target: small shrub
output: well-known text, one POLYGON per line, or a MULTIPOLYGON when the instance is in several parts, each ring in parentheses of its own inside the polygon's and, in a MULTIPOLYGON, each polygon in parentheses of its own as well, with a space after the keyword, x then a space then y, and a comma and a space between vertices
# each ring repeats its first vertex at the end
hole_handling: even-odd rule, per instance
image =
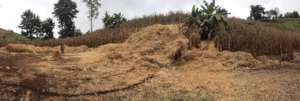
POLYGON ((109 15, 106 11, 105 16, 103 19, 104 24, 105 28, 113 28, 121 26, 119 25, 122 24, 124 22, 128 21, 127 20, 121 13, 114 13, 113 15, 109 15))

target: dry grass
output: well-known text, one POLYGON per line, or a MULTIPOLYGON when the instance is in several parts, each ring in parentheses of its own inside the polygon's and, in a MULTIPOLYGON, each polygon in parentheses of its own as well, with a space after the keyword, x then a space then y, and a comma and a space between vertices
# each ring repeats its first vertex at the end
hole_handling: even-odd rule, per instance
POLYGON ((121 24, 120 27, 116 28, 107 28, 98 30, 92 33, 88 33, 85 35, 78 37, 72 38, 68 38, 61 40, 62 39, 57 40, 40 41, 19 42, 24 43, 31 44, 39 46, 58 46, 63 41, 66 45, 73 46, 78 46, 85 45, 91 47, 97 47, 97 46, 109 43, 117 43, 124 42, 130 35, 131 34, 137 32, 143 28, 151 25, 158 24, 176 24, 184 22, 185 19, 187 15, 181 12, 170 12, 169 14, 165 15, 161 14, 159 15, 155 15, 145 16, 141 18, 138 18, 130 20, 125 23, 121 24))
POLYGON ((217 43, 217 47, 221 50, 241 51, 240 50, 249 52, 256 56, 261 55, 275 55, 280 56, 284 60, 289 60, 293 58, 293 52, 300 49, 300 33, 294 30, 286 28, 286 27, 272 23, 257 22, 251 21, 247 21, 233 18, 229 20, 229 24, 230 28, 228 32, 222 31, 218 33, 219 35, 216 41, 217 43))
MULTIPOLYGON (((219 100, 232 101, 255 100, 289 100, 300 99, 299 91, 300 86, 298 81, 300 80, 298 64, 290 64, 295 65, 294 69, 285 65, 281 69, 274 67, 280 62, 267 59, 262 62, 254 58, 250 53, 244 52, 233 52, 225 51, 221 52, 216 49, 213 42, 203 42, 200 49, 187 50, 187 55, 195 59, 184 63, 180 65, 171 65, 169 68, 161 65, 172 63, 170 56, 178 50, 182 45, 186 45, 188 40, 180 31, 178 25, 154 25, 132 34, 130 38, 125 42, 120 44, 109 44, 84 52, 66 53, 65 57, 66 61, 54 61, 43 58, 51 57, 51 55, 38 54, 44 57, 31 57, 28 55, 21 56, 14 60, 19 60, 22 66, 23 62, 30 64, 30 70, 21 71, 21 76, 11 75, 16 72, 9 72, 10 76, 0 73, 1 81, 6 81, 6 83, 13 83, 19 85, 11 87, 9 86, 0 88, 0 99, 6 100, 12 98, 19 97, 21 95, 12 93, 10 96, 10 89, 18 92, 17 88, 25 88, 21 98, 30 98, 33 100, 63 100, 67 101, 82 100, 93 101, 97 100, 112 101, 121 99, 125 101, 141 101, 145 100, 162 101, 168 100, 175 101, 210 101, 219 100), (32 94, 27 94, 28 90, 32 90, 32 94)), ((6 65, 8 59, 1 59, 0 55, 0 60, 4 61, 1 65, 6 65)), ((8 57, 12 64, 15 57, 8 57)))
MULTIPOLYGON (((216 46, 221 50, 242 51, 246 51, 251 53, 256 56, 263 55, 274 55, 281 56, 285 60, 289 60, 293 58, 293 52, 296 50, 300 50, 300 31, 277 23, 269 22, 261 22, 247 21, 233 18, 229 19, 230 33, 221 31, 217 33, 219 34, 216 46)), ((166 15, 157 15, 147 16, 140 18, 134 19, 122 24, 120 27, 112 29, 101 29, 94 32, 79 37, 62 39, 57 40, 39 41, 19 42, 24 43, 31 44, 39 46, 58 46, 63 41, 66 45, 73 46, 78 46, 85 45, 89 47, 95 47, 106 44, 111 43, 119 43, 123 42, 128 39, 131 34, 139 31, 144 27, 156 24, 178 24, 184 22, 188 15, 183 13, 178 12, 176 13, 170 13, 166 15)), ((0 43, 0 45, 6 43, 0 43)))
POLYGON ((0 47, 2 47, 8 44, 6 41, 0 40, 0 47))
POLYGON ((6 49, 10 52, 15 52, 22 53, 26 52, 31 53, 35 53, 35 47, 31 46, 24 45, 18 44, 8 44, 6 47, 6 49))

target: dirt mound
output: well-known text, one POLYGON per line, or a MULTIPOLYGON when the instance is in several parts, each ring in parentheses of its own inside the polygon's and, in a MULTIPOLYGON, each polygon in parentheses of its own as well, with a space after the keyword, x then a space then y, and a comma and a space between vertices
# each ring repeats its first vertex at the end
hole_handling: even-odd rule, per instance
POLYGON ((172 59, 171 58, 174 53, 180 48, 186 48, 185 44, 186 45, 188 41, 183 34, 181 34, 179 30, 178 25, 156 25, 148 27, 141 31, 132 35, 126 42, 131 48, 132 49, 128 51, 133 51, 139 54, 140 55, 142 60, 145 60, 153 64, 153 63, 160 66, 164 66, 168 65, 172 63, 172 59))
MULTIPOLYGON (((131 88, 131 87, 142 83, 153 76, 153 71, 148 69, 149 67, 153 68, 166 67, 170 65, 172 61, 170 57, 177 49, 181 47, 178 43, 184 44, 187 43, 187 39, 181 34, 179 32, 177 25, 155 25, 146 28, 132 35, 125 43, 117 44, 109 44, 93 49, 87 49, 83 52, 67 52, 63 58, 59 61, 46 59, 48 57, 40 57, 41 61, 30 64, 34 73, 33 75, 29 73, 30 77, 35 77, 30 80, 21 81, 22 79, 10 81, 10 84, 20 84, 24 85, 28 88, 28 83, 30 88, 39 88, 37 87, 31 87, 30 84, 34 83, 35 79, 42 79, 44 85, 38 89, 34 89, 49 94, 71 96, 90 95, 88 94, 102 93, 114 91, 131 88), (39 75, 43 75, 43 78, 39 78, 39 75)), ((38 47, 27 45, 11 44, 6 47, 7 51, 13 52, 42 53, 46 51, 51 51, 57 49, 58 47, 53 48, 45 47, 38 47)), ((70 51, 78 51, 81 47, 70 49, 70 51)), ((6 82, 15 77, 6 77, 6 82)), ((66 50, 68 50, 67 46, 66 50)))
POLYGON ((112 60, 116 61, 120 60, 124 63, 135 65, 152 65, 155 67, 164 67, 170 65, 172 62, 171 56, 181 47, 186 45, 185 44, 189 41, 181 34, 177 25, 161 25, 157 24, 159 25, 154 25, 146 28, 136 33, 133 33, 129 39, 125 42, 120 44, 110 44, 104 45, 90 51, 84 53, 78 54, 78 57, 86 58, 80 62, 85 64, 97 62, 98 63, 106 63, 112 60))

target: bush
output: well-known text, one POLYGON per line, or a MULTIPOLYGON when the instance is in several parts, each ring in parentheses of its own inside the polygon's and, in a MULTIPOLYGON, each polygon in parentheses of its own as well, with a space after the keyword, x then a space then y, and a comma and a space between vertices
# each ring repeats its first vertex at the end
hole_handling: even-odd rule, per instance
POLYGON ((122 23, 127 21, 125 17, 120 13, 114 13, 113 15, 109 15, 106 11, 105 16, 103 19, 103 21, 105 28, 112 28, 119 27, 122 23))

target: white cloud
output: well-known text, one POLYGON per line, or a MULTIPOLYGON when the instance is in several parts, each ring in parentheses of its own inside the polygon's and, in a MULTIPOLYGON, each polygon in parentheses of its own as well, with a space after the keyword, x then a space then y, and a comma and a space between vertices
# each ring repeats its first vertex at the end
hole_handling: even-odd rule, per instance
MULTIPOLYGON (((189 11, 193 4, 198 4, 203 0, 102 0, 102 6, 100 12, 101 12, 99 18, 95 22, 95 27, 100 29, 103 25, 101 19, 105 11, 112 13, 118 12, 122 12, 126 17, 130 19, 136 17, 140 17, 144 15, 147 15, 155 13, 166 13, 170 11, 189 11)), ((1 15, 0 16, 0 28, 11 29, 17 32, 21 32, 17 25, 20 23, 20 16, 26 9, 30 9, 41 17, 42 20, 48 17, 53 17, 53 13, 52 15, 54 4, 59 0, 0 0, 0 6, 1 4, 0 11, 1 15)), ((225 8, 234 16, 245 18, 249 15, 250 8, 249 8, 251 4, 259 4, 263 5, 267 9, 278 7, 281 12, 296 10, 300 11, 299 0, 283 0, 217 0, 217 4, 218 4, 225 8)), ((80 0, 73 0, 77 3, 80 13, 76 16, 79 17, 75 20, 77 28, 81 29, 84 33, 89 30, 89 21, 87 18, 87 10, 84 3, 80 0)), ((57 32, 57 28, 54 30, 57 32)))

